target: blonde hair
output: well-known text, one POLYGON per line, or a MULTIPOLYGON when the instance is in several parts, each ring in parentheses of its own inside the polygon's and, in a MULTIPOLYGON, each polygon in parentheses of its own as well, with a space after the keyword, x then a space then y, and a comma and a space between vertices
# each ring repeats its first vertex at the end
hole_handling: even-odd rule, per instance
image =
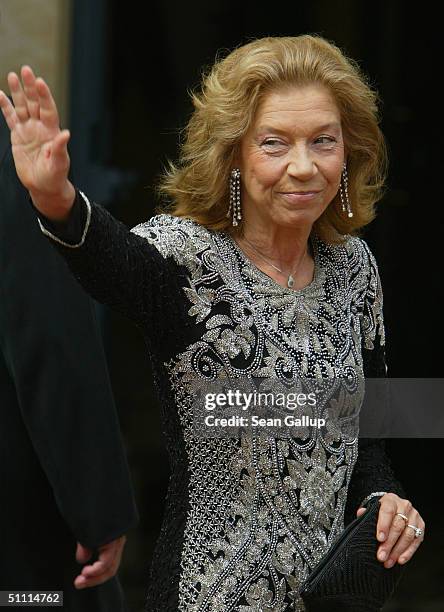
POLYGON ((285 85, 302 85, 317 84, 326 86, 333 96, 340 112, 348 174, 348 191, 354 216, 350 218, 342 211, 339 192, 313 226, 315 233, 323 240, 330 243, 342 242, 345 234, 358 235, 360 229, 375 218, 375 204, 382 196, 387 167, 387 153, 384 138, 379 126, 378 97, 355 61, 349 58, 334 44, 317 35, 302 35, 295 37, 267 37, 255 40, 236 49, 223 59, 218 59, 208 73, 203 75, 201 91, 192 93, 194 111, 185 129, 178 166, 170 162, 161 179, 157 192, 171 201, 169 205, 157 207, 156 212, 167 212, 176 216, 191 218, 208 228, 233 233, 242 231, 242 221, 236 230, 226 216, 229 203, 229 178, 238 144, 249 129, 259 104, 267 93, 285 85))

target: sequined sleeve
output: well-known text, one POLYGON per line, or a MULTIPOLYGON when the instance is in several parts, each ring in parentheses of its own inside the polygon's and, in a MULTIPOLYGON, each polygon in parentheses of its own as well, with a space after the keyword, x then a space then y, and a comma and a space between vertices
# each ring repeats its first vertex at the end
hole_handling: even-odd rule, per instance
MULTIPOLYGON (((349 489, 345 517, 346 524, 356 517, 356 511, 366 497, 372 493, 381 492, 392 492, 406 499, 406 494, 402 485, 395 476, 386 448, 386 443, 384 439, 370 438, 359 438, 358 457, 353 473, 349 489)), ((369 281, 365 301, 362 319, 362 350, 364 374, 365 378, 379 378, 387 376, 387 368, 385 350, 385 334, 383 314, 383 299, 382 286, 376 261, 367 244, 362 240, 362 244, 368 257, 369 269, 369 281)))
MULTIPOLYGON (((117 220, 101 206, 92 202, 76 189, 76 198, 70 219, 63 223, 53 223, 38 213, 40 227, 42 231, 51 241, 64 258, 73 274, 87 292, 98 301, 111 307, 132 320, 141 328, 152 330, 153 336, 162 334, 163 322, 168 320, 170 308, 168 304, 174 304, 174 292, 179 282, 178 268, 170 258, 163 256, 155 246, 117 220)), ((164 348, 167 338, 165 337, 159 348, 164 348)), ((171 327, 165 323, 165 329, 171 327)))

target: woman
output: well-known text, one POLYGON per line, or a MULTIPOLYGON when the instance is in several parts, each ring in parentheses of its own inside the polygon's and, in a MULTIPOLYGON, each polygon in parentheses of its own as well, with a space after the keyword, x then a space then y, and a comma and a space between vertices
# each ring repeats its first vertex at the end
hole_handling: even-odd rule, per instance
MULTIPOLYGON (((180 165, 169 169, 160 189, 171 197, 173 206, 130 231, 67 181, 69 131, 60 131, 56 107, 46 83, 25 66, 21 72, 23 86, 14 72, 7 77, 15 106, 2 93, 0 103, 10 129, 17 171, 35 206, 42 231, 53 241, 87 292, 133 319, 146 337, 160 399, 171 465, 171 475, 164 520, 151 571, 147 610, 225 611, 305 610, 297 589, 343 528, 345 519, 364 512, 369 497, 379 496, 378 558, 387 567, 410 560, 423 538, 424 522, 393 475, 382 441, 341 438, 333 445, 313 430, 308 440, 269 438, 265 439, 201 438, 193 435, 189 381, 194 378, 267 376, 281 378, 283 370, 295 377, 339 377, 351 372, 369 377, 386 376, 381 286, 375 258, 357 232, 374 217, 374 204, 381 195, 385 165, 384 141, 378 126, 376 98, 355 65, 332 44, 317 36, 264 38, 240 47, 214 66, 204 80, 201 93, 193 96, 195 109, 187 128, 180 165)), ((95 575, 89 571, 87 586, 94 584, 95 575)))

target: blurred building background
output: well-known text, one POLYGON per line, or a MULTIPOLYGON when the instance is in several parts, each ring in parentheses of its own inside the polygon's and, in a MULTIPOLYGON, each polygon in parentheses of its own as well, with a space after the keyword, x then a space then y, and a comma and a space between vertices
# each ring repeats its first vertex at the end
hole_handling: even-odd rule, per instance
POLYGON ((0 60, 0 89, 8 92, 6 76, 9 71, 18 71, 23 63, 30 63, 36 71, 46 79, 57 101, 63 125, 67 123, 69 114, 69 86, 70 72, 66 69, 69 65, 71 52, 71 41, 72 7, 71 0, 0 0, 0 43, 1 47, 0 60))
MULTIPOLYGON (((400 0, 288 2, 260 4, 251 0, 194 0, 190 2, 152 0, 148 3, 123 3, 113 0, 0 0, 0 87, 7 90, 6 73, 28 62, 50 85, 61 112, 63 127, 70 127, 72 134, 70 149, 77 185, 130 227, 151 216, 157 203, 153 188, 168 158, 176 159, 179 134, 192 110, 187 90, 198 85, 202 69, 212 64, 216 55, 259 36, 318 33, 335 42, 360 64, 382 96, 383 130, 390 150, 390 174, 387 194, 381 202, 377 220, 365 231, 365 237, 376 256, 383 283, 389 373, 391 377, 431 378, 443 376, 441 298, 443 222, 442 181, 442 105, 438 90, 442 52, 438 22, 428 7, 409 6, 400 0)), ((109 365, 141 515, 140 527, 129 534, 120 574, 132 612, 141 612, 154 546, 160 527, 169 471, 145 346, 136 328, 121 316, 100 307, 109 365)), ((389 447, 396 472, 427 524, 426 541, 408 565, 396 596, 387 608, 388 612, 442 612, 444 608, 444 561, 442 555, 444 532, 440 505, 443 500, 441 462, 444 446, 442 439, 420 439, 390 440, 389 447)))

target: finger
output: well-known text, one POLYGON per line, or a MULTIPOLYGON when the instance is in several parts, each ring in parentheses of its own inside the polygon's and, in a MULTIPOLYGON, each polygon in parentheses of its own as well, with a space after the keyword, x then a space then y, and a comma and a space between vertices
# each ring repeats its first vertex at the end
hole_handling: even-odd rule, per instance
POLYGON ((17 116, 20 122, 26 122, 29 118, 29 114, 25 95, 21 84, 19 78, 15 72, 9 72, 7 79, 17 116))
POLYGON ((96 577, 106 572, 110 571, 115 560, 114 558, 106 561, 103 560, 97 561, 92 565, 88 565, 83 568, 81 574, 83 576, 86 578, 91 578, 96 577))
POLYGON ((122 536, 116 540, 106 545, 101 552, 97 561, 92 565, 84 567, 82 571, 82 575, 87 578, 94 577, 111 571, 113 576, 120 564, 121 559, 126 540, 126 536, 122 536))
MULTIPOLYGON (((422 541, 422 536, 417 538, 415 537, 415 533, 413 529, 407 526, 406 526, 403 533, 390 553, 387 566, 390 567, 394 565, 401 555, 403 557, 406 551, 411 548, 414 552, 422 541)), ((414 509, 409 516, 409 524, 421 526, 422 528, 423 522, 418 512, 414 509)))
POLYGON ((40 112, 40 118, 45 125, 50 128, 59 128, 59 118, 58 111, 50 90, 48 86, 42 78, 38 77, 35 82, 37 93, 39 98, 40 112))
POLYGON ((42 148, 42 154, 45 159, 51 161, 53 172, 58 173, 64 172, 69 166, 70 158, 67 149, 67 143, 70 137, 70 134, 68 130, 64 130, 56 135, 54 139, 49 143, 45 143, 42 148))
POLYGON ((70 134, 69 130, 62 130, 54 139, 51 146, 50 155, 52 155, 54 162, 59 162, 63 164, 68 158, 67 144, 70 138, 70 134))
MULTIPOLYGON (((386 541, 389 533, 393 526, 395 516, 398 511, 408 515, 411 509, 411 503, 407 500, 401 500, 398 496, 390 494, 386 494, 379 500, 380 508, 377 525, 376 536, 379 541, 386 541), (404 502, 406 511, 402 510, 398 510, 398 505, 404 502)), ((403 521, 402 517, 396 516, 399 520, 395 521, 395 526, 400 528, 401 524, 399 521, 403 521)))
POLYGON ((365 514, 366 508, 363 507, 358 509, 356 515, 357 513, 357 517, 361 516, 364 512, 365 514))
POLYGON ((99 559, 91 565, 85 566, 82 570, 82 575, 86 577, 94 577, 99 575, 110 570, 113 565, 116 561, 118 550, 113 541, 113 543, 100 551, 99 555, 99 559))
POLYGON ((77 544, 76 555, 76 559, 78 562, 83 564, 87 562, 91 557, 93 553, 93 551, 92 550, 88 548, 83 546, 82 544, 78 542, 77 544))
POLYGON ((13 105, 7 96, 4 92, 0 90, 0 106, 4 117, 9 129, 12 131, 17 123, 19 121, 15 110, 13 105))
POLYGON ((117 571, 117 567, 115 568, 113 567, 110 571, 91 578, 86 578, 85 576, 81 575, 77 577, 74 582, 74 586, 79 589, 90 588, 104 583, 116 575, 117 571))
POLYGON ((23 66, 21 70, 21 75, 23 83, 24 88, 24 92, 27 99, 27 105, 29 114, 31 118, 40 119, 40 107, 39 98, 36 87, 35 83, 36 79, 34 74, 32 70, 29 66, 23 66))
POLYGON ((402 564, 408 562, 424 540, 425 527, 425 523, 423 521, 422 524, 420 522, 419 525, 423 531, 423 535, 415 539, 411 545, 400 555, 398 559, 398 563, 402 564))
MULTIPOLYGON (((384 515, 382 520, 386 519, 385 513, 393 517, 388 531, 388 535, 383 543, 379 548, 377 555, 378 559, 385 562, 388 558, 394 546, 404 532, 405 528, 405 522, 403 518, 396 514, 398 510, 395 503, 395 507, 392 511, 391 501, 387 503, 381 509, 384 515)), ((403 509, 398 511, 408 516, 411 510, 411 503, 406 500, 402 500, 405 501, 403 509)), ((377 528, 378 532, 383 529, 385 530, 385 526, 380 528, 379 519, 377 528)))

